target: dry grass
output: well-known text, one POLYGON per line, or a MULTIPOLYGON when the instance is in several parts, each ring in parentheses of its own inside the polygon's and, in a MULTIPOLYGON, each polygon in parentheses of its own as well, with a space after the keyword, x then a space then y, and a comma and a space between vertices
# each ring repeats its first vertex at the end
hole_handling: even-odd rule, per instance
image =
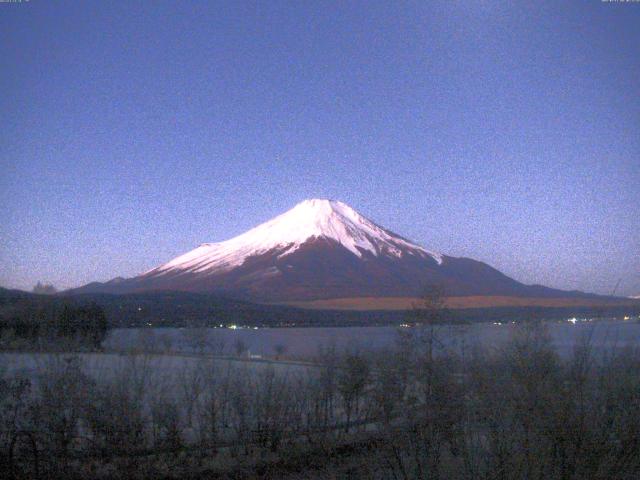
MULTIPOLYGON (((503 296, 456 296, 446 298, 445 303, 447 307, 452 309, 495 307, 590 307, 608 306, 637 306, 640 302, 632 299, 566 298, 538 298, 503 296)), ((409 297, 355 297, 353 298, 344 298, 302 301, 282 302, 281 304, 309 309, 330 310, 407 310, 420 303, 421 299, 409 297)))

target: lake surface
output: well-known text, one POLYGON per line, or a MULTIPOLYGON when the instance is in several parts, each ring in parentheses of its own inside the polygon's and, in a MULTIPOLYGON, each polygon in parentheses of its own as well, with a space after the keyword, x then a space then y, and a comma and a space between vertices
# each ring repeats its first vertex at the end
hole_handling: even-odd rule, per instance
MULTIPOLYGON (((234 354, 241 349, 251 355, 273 357, 278 353, 287 357, 301 358, 316 356, 321 349, 335 347, 339 352, 346 349, 377 350, 392 347, 398 341, 398 331, 402 327, 327 327, 323 328, 271 328, 249 329, 210 328, 196 329, 172 328, 148 328, 114 329, 104 343, 104 347, 112 349, 127 349, 145 346, 160 350, 165 349, 187 352, 199 350, 216 354, 234 354)), ((569 355, 579 340, 588 336, 595 351, 631 347, 640 347, 640 318, 634 317, 626 321, 614 320, 549 322, 545 324, 552 342, 561 355, 569 355)), ((463 343, 468 347, 478 346, 490 349, 500 347, 520 328, 519 324, 481 324, 466 325, 463 329, 446 326, 439 327, 439 335, 444 341, 463 343)))

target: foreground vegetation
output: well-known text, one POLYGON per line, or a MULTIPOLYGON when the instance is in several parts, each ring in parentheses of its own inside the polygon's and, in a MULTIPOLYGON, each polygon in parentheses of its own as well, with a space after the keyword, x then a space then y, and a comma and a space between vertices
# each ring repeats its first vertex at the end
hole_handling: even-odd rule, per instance
MULTIPOLYGON (((39 362, 35 372, 3 371, 0 382, 0 478, 382 478, 415 479, 461 478, 508 479, 534 478, 549 479, 639 478, 640 472, 640 354, 626 349, 594 354, 588 336, 579 343, 568 361, 557 357, 541 324, 522 325, 507 345, 489 352, 471 348, 462 341, 443 350, 439 331, 429 326, 402 329, 396 349, 374 354, 325 351, 317 359, 318 366, 293 371, 266 365, 258 374, 248 368, 223 366, 205 357, 173 378, 152 368, 151 355, 143 352, 129 355, 108 375, 96 375, 78 356, 57 354, 39 362)), ((463 327, 452 327, 451 336, 463 327)))

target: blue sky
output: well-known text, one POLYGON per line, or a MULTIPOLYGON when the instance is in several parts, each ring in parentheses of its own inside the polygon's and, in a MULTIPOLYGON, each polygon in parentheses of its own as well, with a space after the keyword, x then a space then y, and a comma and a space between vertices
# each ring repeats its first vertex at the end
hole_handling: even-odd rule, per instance
POLYGON ((640 294, 640 4, 591 1, 557 2, 371 2, 192 2, 188 1, 120 2, 33 1, 0 5, 0 286, 30 289, 38 280, 65 287, 142 272, 204 242, 225 240, 286 210, 305 198, 339 198, 379 223, 431 249, 485 261, 520 281, 609 294, 620 277, 620 294, 640 294))

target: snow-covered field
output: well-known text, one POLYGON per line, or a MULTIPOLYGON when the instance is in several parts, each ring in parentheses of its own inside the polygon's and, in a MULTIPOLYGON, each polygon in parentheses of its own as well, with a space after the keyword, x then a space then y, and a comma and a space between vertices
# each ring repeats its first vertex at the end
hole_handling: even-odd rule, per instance
POLYGON ((197 374, 204 375, 211 374, 219 377, 244 375, 253 376, 272 369, 277 375, 290 376, 303 375, 309 367, 288 364, 203 358, 195 356, 183 355, 89 353, 37 353, 3 352, 0 356, 0 373, 9 376, 21 374, 35 381, 42 375, 46 375, 51 369, 63 368, 67 364, 78 359, 84 373, 99 382, 108 382, 125 375, 130 376, 137 375, 149 382, 170 388, 197 374))

